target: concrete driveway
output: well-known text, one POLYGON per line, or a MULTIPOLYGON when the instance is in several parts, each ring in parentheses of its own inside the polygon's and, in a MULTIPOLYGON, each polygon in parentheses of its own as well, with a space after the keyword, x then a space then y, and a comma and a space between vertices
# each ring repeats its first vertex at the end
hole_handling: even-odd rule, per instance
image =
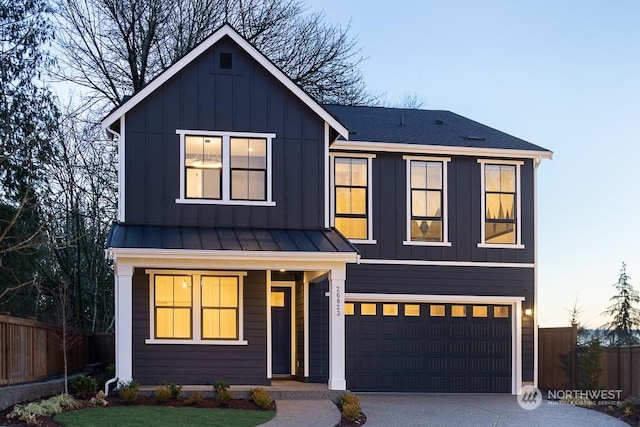
POLYGON ((622 427, 628 424, 609 416, 595 411, 568 405, 558 405, 545 400, 537 409, 529 410, 522 409, 517 402, 516 396, 501 394, 378 394, 356 393, 360 398, 363 411, 367 416, 366 427, 411 426, 472 426, 476 427, 491 426, 560 426, 564 427, 577 426, 581 427, 600 426, 622 427))

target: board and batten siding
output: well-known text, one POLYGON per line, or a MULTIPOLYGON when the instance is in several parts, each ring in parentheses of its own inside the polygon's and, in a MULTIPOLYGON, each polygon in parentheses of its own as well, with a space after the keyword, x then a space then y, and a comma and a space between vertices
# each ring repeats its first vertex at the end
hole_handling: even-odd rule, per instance
MULTIPOLYGON (((524 304, 533 308, 533 292, 534 274, 533 269, 525 268, 423 266, 400 265, 381 265, 347 264, 346 292, 352 293, 442 295, 503 296, 525 297, 524 304)), ((522 325, 523 381, 533 381, 533 320, 524 316, 522 325)))
POLYGON ((252 58, 228 38, 223 38, 126 114, 126 153, 125 158, 126 222, 134 224, 204 226, 236 226, 282 228, 324 228, 324 122, 252 58), (176 129, 217 131, 276 133, 272 147, 273 207, 179 204, 175 201, 180 195, 180 139, 176 129), (233 56, 233 70, 220 70, 216 65, 219 52, 231 52, 233 56))
POLYGON ((407 163, 403 158, 403 153, 375 153, 377 157, 372 160, 372 199, 373 237, 378 244, 356 244, 363 259, 399 259, 418 260, 517 263, 534 263, 534 208, 533 163, 532 159, 526 159, 521 167, 521 224, 523 249, 479 248, 482 224, 481 219, 481 167, 476 157, 452 156, 448 166, 448 230, 451 246, 430 246, 404 245, 407 235, 406 171, 407 163))
POLYGON ((266 277, 264 271, 250 271, 244 278, 244 339, 248 341, 248 345, 191 345, 145 344, 145 339, 150 338, 149 315, 149 276, 141 269, 136 269, 133 278, 133 378, 143 385, 157 385, 165 382, 183 384, 211 384, 215 381, 224 381, 235 384, 269 385, 270 381, 266 378, 266 277))

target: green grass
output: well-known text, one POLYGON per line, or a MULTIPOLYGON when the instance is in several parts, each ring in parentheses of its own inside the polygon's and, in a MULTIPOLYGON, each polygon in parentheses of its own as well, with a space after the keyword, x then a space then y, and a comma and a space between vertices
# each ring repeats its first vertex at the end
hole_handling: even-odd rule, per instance
POLYGON ((176 408, 168 407, 136 406, 124 407, 93 408, 71 411, 56 416, 55 421, 66 427, 104 427, 123 426, 160 427, 164 426, 173 427, 177 426, 184 427, 209 425, 214 426, 245 427, 256 426, 272 419, 275 415, 275 411, 264 411, 221 409, 208 409, 184 407, 176 408))

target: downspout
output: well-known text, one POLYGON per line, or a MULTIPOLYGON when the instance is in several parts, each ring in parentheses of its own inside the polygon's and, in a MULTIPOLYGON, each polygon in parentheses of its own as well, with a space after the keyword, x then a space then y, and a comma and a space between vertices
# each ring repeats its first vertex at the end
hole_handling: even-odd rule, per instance
MULTIPOLYGON (((114 383, 116 383, 118 378, 116 377, 110 379, 105 382, 104 390, 105 396, 108 396, 109 392, 109 386, 114 383)), ((118 143, 120 140, 120 134, 111 129, 109 125, 106 128, 107 132, 118 138, 118 143)), ((105 252, 105 257, 109 257, 112 255, 107 249, 105 252)), ((116 297, 115 302, 116 305, 118 301, 116 297)), ((115 307, 115 311, 117 314, 117 307, 115 307)))
POLYGON ((542 162, 542 159, 539 155, 534 161, 534 179, 533 183, 534 189, 534 293, 533 328, 534 365, 533 382, 534 387, 538 387, 538 365, 539 361, 538 334, 538 316, 539 308, 537 303, 538 299, 538 235, 538 221, 537 198, 537 172, 538 168, 542 162))

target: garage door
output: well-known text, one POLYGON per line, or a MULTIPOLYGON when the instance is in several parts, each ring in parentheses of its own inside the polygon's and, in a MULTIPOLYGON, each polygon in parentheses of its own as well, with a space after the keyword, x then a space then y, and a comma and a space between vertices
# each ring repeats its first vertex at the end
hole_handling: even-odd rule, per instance
POLYGON ((345 304, 346 315, 347 387, 354 391, 443 392, 511 392, 511 306, 494 305, 425 304, 353 302, 345 304))

